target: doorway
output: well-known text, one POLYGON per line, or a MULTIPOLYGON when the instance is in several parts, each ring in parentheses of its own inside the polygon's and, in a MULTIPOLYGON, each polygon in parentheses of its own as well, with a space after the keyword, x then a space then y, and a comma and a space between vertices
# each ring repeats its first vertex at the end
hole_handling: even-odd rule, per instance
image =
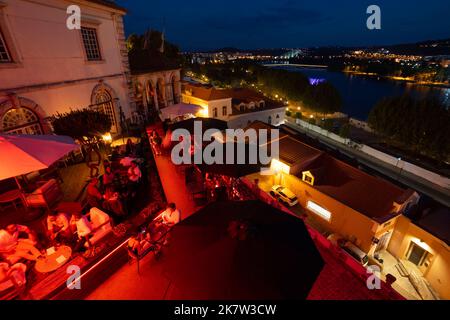
POLYGON ((376 247, 375 252, 376 253, 387 248, 389 241, 392 235, 392 230, 385 233, 380 237, 379 242, 378 242, 376 247))
POLYGON ((406 255, 407 259, 407 260, 420 267, 423 264, 427 257, 429 253, 424 249, 412 241, 406 255))

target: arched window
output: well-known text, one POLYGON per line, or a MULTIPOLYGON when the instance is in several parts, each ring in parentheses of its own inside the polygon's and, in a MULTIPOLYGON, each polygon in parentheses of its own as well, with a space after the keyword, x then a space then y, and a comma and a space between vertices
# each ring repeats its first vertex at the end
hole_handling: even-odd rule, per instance
POLYGON ((102 88, 95 93, 94 102, 95 103, 94 107, 99 111, 104 113, 109 117, 111 124, 111 132, 117 132, 117 126, 116 117, 114 109, 114 105, 111 94, 106 90, 107 89, 102 88))
POLYGON ((270 115, 268 118, 268 124, 271 124, 272 122, 272 118, 270 115))
POLYGON ((222 109, 222 116, 226 116, 227 114, 227 106, 223 106, 222 109))
POLYGON ((164 80, 161 78, 159 78, 156 83, 156 91, 158 106, 159 109, 163 108, 166 106, 164 86, 164 80))
POLYGON ((213 111, 213 117, 216 118, 218 117, 218 112, 217 108, 214 108, 213 111))
POLYGON ((21 107, 19 108, 13 108, 7 111, 3 116, 1 120, 1 131, 11 134, 43 134, 42 127, 38 115, 28 108, 21 107))

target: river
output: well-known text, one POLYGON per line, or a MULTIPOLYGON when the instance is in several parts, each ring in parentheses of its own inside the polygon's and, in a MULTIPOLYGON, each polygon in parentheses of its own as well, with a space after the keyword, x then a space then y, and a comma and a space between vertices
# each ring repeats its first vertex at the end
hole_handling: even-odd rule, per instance
POLYGON ((407 93, 414 97, 420 98, 429 94, 437 96, 448 108, 450 105, 450 88, 435 87, 405 82, 372 77, 353 75, 341 72, 329 71, 327 69, 298 67, 290 66, 283 66, 281 67, 275 67, 291 71, 301 72, 311 79, 323 79, 328 81, 334 85, 340 93, 343 99, 343 112, 352 117, 362 120, 367 120, 367 116, 374 105, 383 97, 398 96, 407 93))

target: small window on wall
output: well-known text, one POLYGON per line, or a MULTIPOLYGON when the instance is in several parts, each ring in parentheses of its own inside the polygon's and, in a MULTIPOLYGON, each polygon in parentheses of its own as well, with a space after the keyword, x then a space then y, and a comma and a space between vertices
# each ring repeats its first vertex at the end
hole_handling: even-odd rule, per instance
POLYGON ((101 55, 98 40, 97 34, 97 30, 95 28, 81 27, 81 33, 87 60, 90 61, 97 61, 101 60, 101 55))
POLYGON ((2 31, 0 28, 0 63, 5 63, 12 62, 11 56, 8 50, 5 39, 2 33, 2 31))
POLYGON ((314 185, 314 178, 312 174, 308 171, 306 171, 302 173, 302 180, 307 183, 311 185, 314 185))
POLYGON ((317 215, 329 222, 331 221, 331 212, 322 207, 315 203, 311 201, 308 201, 307 204, 307 209, 308 209, 317 215))
POLYGON ((227 115, 227 108, 228 107, 224 106, 222 108, 222 115, 225 116, 227 115))
POLYGON ((218 117, 218 112, 217 108, 214 108, 213 111, 213 117, 216 118, 218 117))

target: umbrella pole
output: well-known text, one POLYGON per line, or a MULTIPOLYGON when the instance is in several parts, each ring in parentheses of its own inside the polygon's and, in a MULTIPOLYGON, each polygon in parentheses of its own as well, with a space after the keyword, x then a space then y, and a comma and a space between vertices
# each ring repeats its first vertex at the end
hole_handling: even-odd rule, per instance
POLYGON ((17 176, 14 177, 14 178, 19 190, 21 195, 21 199, 23 204, 26 211, 28 212, 28 207, 26 203, 25 194, 24 196, 24 191, 18 179, 17 180, 17 176))

